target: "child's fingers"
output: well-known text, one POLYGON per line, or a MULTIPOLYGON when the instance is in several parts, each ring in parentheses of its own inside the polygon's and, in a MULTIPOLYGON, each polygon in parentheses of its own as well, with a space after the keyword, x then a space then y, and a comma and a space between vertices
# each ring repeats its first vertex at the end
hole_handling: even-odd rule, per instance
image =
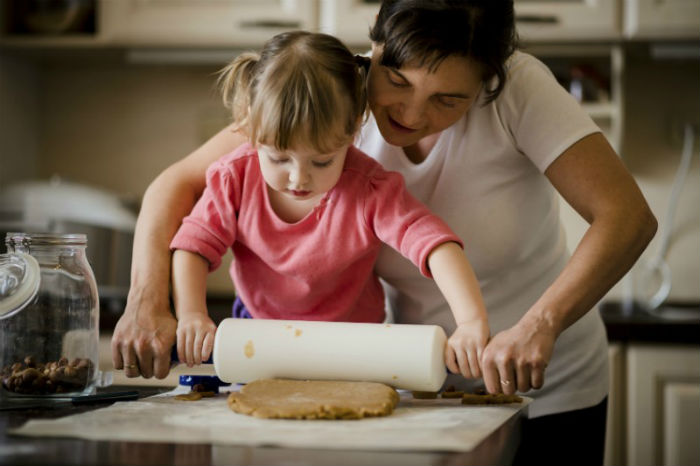
POLYGON ((184 332, 180 330, 178 330, 176 335, 177 339, 176 343, 177 349, 178 358, 181 363, 186 361, 186 336, 184 332))
POLYGON ((209 359, 213 350, 214 341, 215 337, 215 332, 207 332, 206 336, 205 336, 203 344, 202 357, 202 361, 205 361, 209 359))
POLYGON ((192 367, 194 363, 193 346, 194 348, 194 336, 192 331, 188 329, 186 336, 186 350, 185 348, 186 356, 187 366, 192 367))
POLYGON ((448 368, 450 372, 456 374, 461 373, 455 359, 455 353, 452 347, 448 343, 445 350, 445 361, 448 368))
POLYGON ((466 378, 471 378, 471 373, 470 371, 468 358, 466 353, 463 348, 456 351, 456 354, 460 369, 461 374, 466 378))
POLYGON ((199 365, 203 361, 202 356, 202 349, 205 333, 203 329, 198 329, 195 333, 193 347, 193 359, 194 364, 199 365))
POLYGON ((481 372, 479 363, 479 359, 476 351, 473 348, 467 351, 467 356, 469 364, 471 375, 475 378, 481 377, 481 372))

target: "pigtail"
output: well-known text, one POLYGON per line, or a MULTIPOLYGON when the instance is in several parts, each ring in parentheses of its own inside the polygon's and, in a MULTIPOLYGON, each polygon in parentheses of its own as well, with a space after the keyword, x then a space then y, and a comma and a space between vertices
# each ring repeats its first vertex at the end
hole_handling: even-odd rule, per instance
POLYGON ((362 55, 354 55, 355 61, 358 67, 358 71, 360 78, 357 82, 356 87, 356 93, 354 97, 354 101, 357 108, 356 115, 362 115, 361 123, 364 123, 369 116, 369 108, 367 104, 368 99, 367 94, 367 79, 371 62, 369 57, 362 55))
POLYGON ((256 66, 260 58, 259 54, 251 52, 246 52, 241 54, 219 72, 219 77, 217 83, 222 96, 223 104, 232 111, 234 126, 238 129, 242 129, 247 125, 249 113, 250 103, 251 86, 253 81, 256 66))

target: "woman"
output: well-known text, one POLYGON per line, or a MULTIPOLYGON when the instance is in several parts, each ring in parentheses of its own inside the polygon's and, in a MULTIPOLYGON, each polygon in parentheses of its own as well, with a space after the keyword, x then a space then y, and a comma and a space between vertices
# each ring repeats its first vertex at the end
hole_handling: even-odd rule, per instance
MULTIPOLYGON (((607 392, 607 345, 604 327, 597 311, 589 312, 632 265, 655 234, 656 222, 639 189, 597 127, 538 60, 515 49, 513 1, 501 0, 385 0, 370 35, 373 45, 368 85, 371 114, 355 144, 390 170, 401 171, 412 194, 441 216, 464 241, 465 251, 479 279, 489 316, 492 337, 482 354, 483 381, 489 392, 511 394, 518 391, 533 397, 523 443, 523 460, 530 454, 540 462, 556 461, 559 453, 587 464, 602 463, 607 392), (559 219, 557 191, 590 225, 573 254, 569 254, 559 219)), ((115 330, 112 345, 114 364, 131 376, 166 376, 176 324, 168 306, 169 241, 203 189, 206 166, 244 142, 245 136, 224 129, 192 154, 164 171, 148 188, 137 227, 131 288, 127 307, 115 330)), ((417 274, 389 249, 382 252, 376 270, 385 280, 397 322, 441 324, 449 334, 453 329, 449 309, 433 283, 417 274)))

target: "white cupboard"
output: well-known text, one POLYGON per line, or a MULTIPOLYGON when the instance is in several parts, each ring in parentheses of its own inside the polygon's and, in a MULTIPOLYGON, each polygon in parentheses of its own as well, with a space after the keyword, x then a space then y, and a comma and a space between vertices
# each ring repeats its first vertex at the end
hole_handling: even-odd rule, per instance
POLYGON ((624 10, 623 33, 626 38, 643 39, 700 39, 700 1, 696 0, 624 0, 624 10))
POLYGON ((275 34, 286 30, 299 29, 314 30, 316 25, 316 0, 109 0, 100 2, 100 36, 105 42, 115 45, 142 46, 210 46, 248 47, 259 46, 275 34))
POLYGON ((630 344, 626 351, 627 436, 626 449, 626 464, 641 466, 664 465, 700 465, 700 349, 697 345, 630 344))

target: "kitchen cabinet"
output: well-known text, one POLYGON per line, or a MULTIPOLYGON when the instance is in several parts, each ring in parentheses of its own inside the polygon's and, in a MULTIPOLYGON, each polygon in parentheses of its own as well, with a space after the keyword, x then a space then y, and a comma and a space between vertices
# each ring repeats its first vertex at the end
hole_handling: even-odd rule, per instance
POLYGON ((526 46, 525 51, 532 54, 544 62, 551 70, 559 82, 564 87, 580 101, 582 106, 598 125, 615 150, 622 155, 622 142, 624 126, 624 94, 623 90, 624 52, 621 45, 577 44, 562 45, 558 44, 540 44, 536 43, 526 46))
POLYGON ((106 42, 117 45, 160 46, 217 46, 258 47, 275 34, 286 30, 315 28, 315 0, 122 0, 118 1, 101 1, 101 35, 106 42))
POLYGON ((679 306, 662 306, 657 313, 652 314, 635 307, 631 311, 619 302, 602 302, 600 309, 609 339, 610 384, 606 435, 605 466, 642 465, 683 465, 700 464, 700 445, 697 440, 700 429, 700 319, 698 306, 683 306, 685 313, 664 317, 679 306))
POLYGON ((627 405, 627 463, 639 466, 691 464, 700 464, 700 445, 697 440, 700 422, 700 348, 694 345, 670 345, 630 344, 626 351, 627 405))
MULTIPOLYGON (((619 4, 617 0, 572 0, 562 1, 540 0, 515 0, 515 9, 518 32, 524 41, 597 41, 618 39, 621 35, 619 24, 619 4)), ((320 9, 320 27, 323 31, 337 36, 350 45, 369 47, 368 32, 379 9, 379 2, 371 0, 321 0, 320 9)))
POLYGON ((700 39, 700 2, 696 0, 624 0, 623 34, 626 38, 641 39, 700 39))
POLYGON ((696 440, 700 429, 700 349, 697 345, 649 343, 625 343, 617 341, 609 345, 610 383, 606 437, 605 466, 633 465, 637 466, 666 465, 670 466, 700 464, 700 443, 696 440))

